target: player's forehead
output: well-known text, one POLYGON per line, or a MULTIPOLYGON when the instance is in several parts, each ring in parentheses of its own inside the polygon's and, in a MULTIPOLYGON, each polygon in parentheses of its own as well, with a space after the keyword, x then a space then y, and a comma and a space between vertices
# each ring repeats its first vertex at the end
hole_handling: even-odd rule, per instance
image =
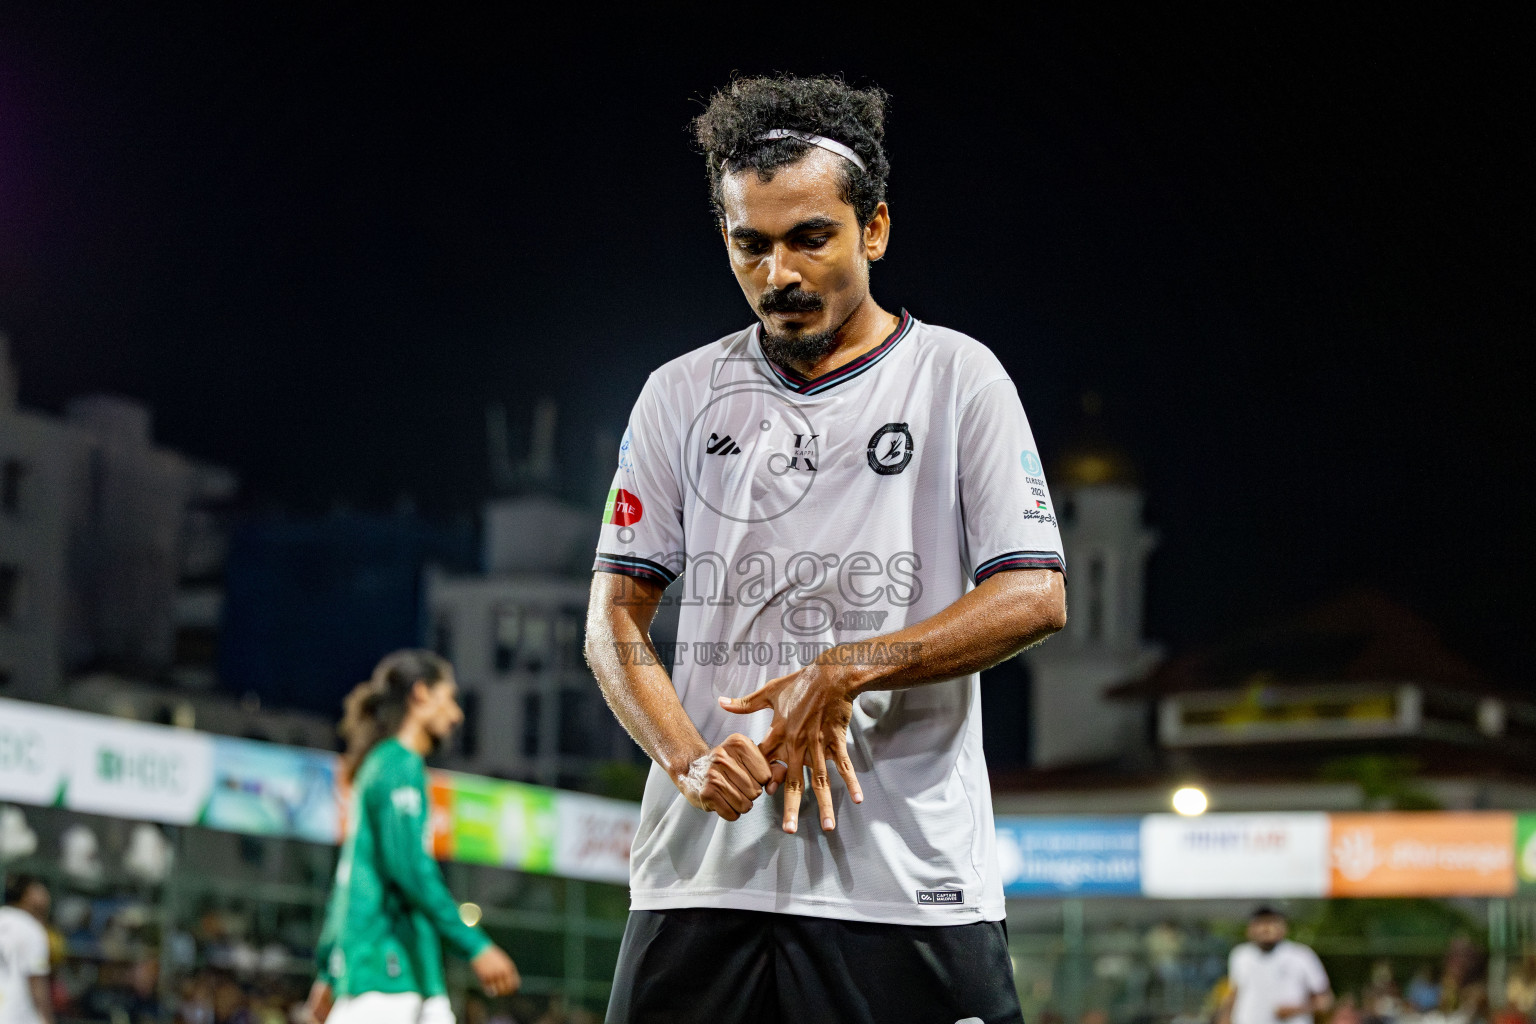
POLYGON ((774 237, 782 236, 799 224, 827 219, 844 225, 855 220, 854 210, 842 197, 843 173, 842 158, 815 148, 806 156, 792 164, 776 169, 771 180, 764 182, 755 170, 747 169, 725 175, 721 183, 721 201, 728 231, 744 229, 774 237))

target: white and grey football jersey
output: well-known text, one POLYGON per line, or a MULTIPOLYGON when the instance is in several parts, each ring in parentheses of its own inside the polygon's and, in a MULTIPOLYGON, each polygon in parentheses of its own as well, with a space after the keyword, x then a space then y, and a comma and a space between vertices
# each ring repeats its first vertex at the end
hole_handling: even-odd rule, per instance
MULTIPOLYGON (((632 412, 602 526, 595 569, 652 580, 681 605, 672 679, 685 710, 710 746, 736 731, 761 741, 774 712, 738 717, 719 708, 717 696, 739 697, 799 667, 833 644, 851 644, 851 657, 879 662, 919 656, 877 638, 932 616, 996 571, 1023 568, 1065 570, 1061 542, 1036 447, 1015 387, 990 349, 958 332, 925 324, 904 313, 895 332, 870 353, 811 381, 766 360, 756 325, 675 359, 651 374, 632 412)), ((904 690, 866 693, 857 699, 848 744, 866 799, 856 806, 834 772, 837 829, 824 834, 808 790, 797 835, 781 831, 782 792, 733 823, 692 807, 656 765, 648 778, 631 865, 632 908, 728 907, 887 923, 947 925, 1005 917, 981 728, 978 674, 904 690)))

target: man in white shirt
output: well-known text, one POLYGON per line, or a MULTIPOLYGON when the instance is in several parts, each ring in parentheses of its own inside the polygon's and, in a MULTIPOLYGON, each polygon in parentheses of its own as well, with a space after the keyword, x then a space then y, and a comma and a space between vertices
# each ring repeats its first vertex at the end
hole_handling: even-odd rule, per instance
POLYGON ((49 912, 50 894, 41 879, 28 875, 16 875, 7 882, 4 895, 5 903, 0 909, 0 1024, 52 1024, 53 1018, 49 986, 49 946, 47 933, 43 924, 49 912))
POLYGON ((614 712, 653 760, 631 858, 631 909, 608 1013, 609 1024, 820 1024, 1022 1023, 1003 926, 1005 911, 981 729, 979 672, 1060 629, 1065 621, 1064 563, 1056 516, 1020 396, 997 356, 969 336, 878 305, 870 291, 870 265, 884 256, 889 239, 883 93, 829 79, 739 79, 716 95, 696 123, 726 257, 756 321, 655 370, 634 405, 600 534, 588 617, 587 656, 614 712), (667 588, 680 606, 677 647, 663 660, 647 632, 667 588))
POLYGON ((1229 957, 1229 990, 1217 1019, 1217 1024, 1306 1024, 1298 1019, 1325 1013, 1332 1007, 1334 998, 1328 977, 1316 953, 1310 947, 1287 940, 1288 922, 1281 912, 1267 906, 1258 908, 1251 917, 1247 930, 1249 941, 1234 948, 1229 957))

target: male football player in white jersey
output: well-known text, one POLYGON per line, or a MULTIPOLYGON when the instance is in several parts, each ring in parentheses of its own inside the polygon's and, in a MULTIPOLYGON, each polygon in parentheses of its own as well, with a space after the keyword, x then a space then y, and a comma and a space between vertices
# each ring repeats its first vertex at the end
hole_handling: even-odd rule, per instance
POLYGON ((6 880, 3 906, 0 906, 0 1024, 52 1024, 54 1018, 49 987, 50 955, 48 936, 43 922, 47 919, 51 902, 49 890, 40 878, 19 874, 6 880))
POLYGON ((827 1022, 877 1024, 1021 1021, 1003 925, 1005 915, 981 736, 979 672, 1060 629, 1066 620, 1062 548, 1034 440, 1013 383, 991 350, 962 334, 884 309, 870 293, 870 264, 884 257, 890 238, 882 90, 853 90, 835 79, 743 78, 715 96, 696 123, 727 260, 758 322, 665 364, 649 377, 632 412, 600 537, 588 621, 587 656, 615 713, 653 760, 631 861, 631 907, 608 1013, 609 1022, 827 1022), (678 643, 664 660, 647 633, 662 594, 672 584, 680 610, 678 643), (806 772, 814 798, 813 828, 800 821, 806 772))

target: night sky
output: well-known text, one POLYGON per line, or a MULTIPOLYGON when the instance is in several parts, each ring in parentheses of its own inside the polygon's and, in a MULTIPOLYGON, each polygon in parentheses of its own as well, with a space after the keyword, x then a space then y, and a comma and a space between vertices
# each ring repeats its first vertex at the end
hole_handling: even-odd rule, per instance
POLYGON ((403 494, 435 517, 470 513, 488 493, 483 407, 502 401, 520 422, 539 395, 560 400, 562 459, 586 474, 596 427, 616 437, 650 368, 751 322, 713 227, 687 122, 732 72, 832 72, 889 89, 893 247, 873 278, 881 303, 972 334, 996 350, 1018 384, 1048 462, 1082 431, 1081 394, 1102 395, 1102 423, 1138 465, 1162 542, 1153 560, 1148 633, 1178 649, 1359 585, 1380 587, 1433 619, 1460 653, 1511 683, 1528 678, 1536 551, 1526 500, 1531 459, 1533 302, 1532 34, 1526 25, 1471 16, 1278 22, 1230 5, 1217 22, 1120 13, 1066 22, 926 19, 900 24, 849 8, 712 7, 687 20, 607 20, 588 7, 566 24, 426 9, 407 15, 295 5, 154 6, 7 3, 0 11, 0 329, 10 332, 26 405, 52 411, 79 392, 111 390, 152 403, 161 441, 239 471, 250 509, 392 508, 403 494))

